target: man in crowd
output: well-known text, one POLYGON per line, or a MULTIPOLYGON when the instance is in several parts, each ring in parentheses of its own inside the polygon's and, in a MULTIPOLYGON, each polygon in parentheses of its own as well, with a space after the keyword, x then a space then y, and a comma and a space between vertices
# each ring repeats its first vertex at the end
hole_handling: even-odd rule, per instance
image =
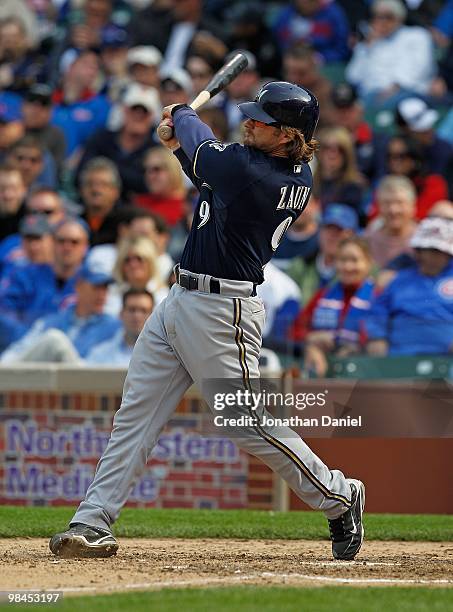
POLYGON ((49 224, 52 226, 56 226, 65 216, 65 209, 62 199, 58 193, 49 187, 43 186, 32 189, 26 200, 26 207, 27 213, 34 214, 45 215, 49 224))
POLYGON ((81 358, 85 357, 96 345, 112 337, 117 331, 120 325, 119 320, 103 313, 109 283, 113 281, 111 277, 102 270, 86 264, 81 268, 76 277, 75 288, 75 303, 60 311, 38 319, 28 333, 18 341, 14 343, 2 354, 1 363, 8 363, 32 361, 81 363, 81 358))
POLYGON ((407 10, 405 6, 400 0, 375 0, 372 6, 372 17, 368 34, 366 40, 357 44, 354 50, 353 56, 346 70, 347 80, 358 87, 359 93, 366 106, 394 108, 399 101, 411 93, 425 94, 429 91, 435 72, 434 48, 430 34, 426 29, 414 26, 404 26, 407 10))
POLYGON ((388 175, 380 181, 376 194, 380 219, 372 222, 363 235, 368 242, 373 259, 381 267, 385 266, 389 261, 402 254, 411 252, 410 241, 416 228, 415 213, 416 191, 412 183, 408 178, 401 176, 388 175))
POLYGON ((155 97, 151 91, 142 89, 139 85, 134 84, 129 87, 123 101, 124 121, 122 127, 118 130, 101 129, 89 139, 77 171, 77 179, 87 163, 95 157, 106 157, 116 163, 122 180, 122 195, 126 200, 130 194, 147 192, 143 170, 143 159, 147 150, 156 144, 152 137, 152 128, 154 123, 155 97))
POLYGON ((25 205, 24 201, 26 193, 26 187, 21 173, 18 168, 14 168, 10 166, 4 165, 0 167, 0 240, 18 232, 19 223, 25 212, 25 205))
POLYGON ((52 124, 60 127, 65 136, 66 144, 66 157, 71 164, 75 164, 81 149, 94 132, 105 125, 110 108, 110 102, 104 95, 98 94, 96 88, 99 75, 99 57, 90 49, 78 52, 74 49, 68 49, 61 58, 60 67, 62 74, 62 80, 61 87, 54 92, 53 97, 55 104, 52 120, 52 124))
POLYGON ((44 215, 28 215, 21 220, 19 227, 19 235, 13 235, 6 239, 0 246, 0 281, 4 278, 13 274, 15 269, 31 264, 50 264, 53 262, 54 254, 52 234, 52 229, 44 215), (14 238, 15 246, 11 246, 4 255, 2 251, 7 245, 3 244, 8 241, 12 243, 14 238))
POLYGON ((154 306, 154 299, 151 293, 144 289, 130 289, 123 294, 123 303, 120 317, 122 324, 122 328, 110 339, 95 346, 87 355, 85 361, 90 365, 111 365, 128 367, 132 352, 138 337, 146 321, 151 314, 154 306))
POLYGON ((295 0, 282 9, 281 13, 277 16, 274 28, 276 35, 282 49, 286 49, 290 45, 296 42, 302 42, 310 44, 322 57, 325 62, 338 62, 347 60, 349 56, 348 40, 349 32, 349 27, 347 19, 341 6, 336 1, 314 0, 295 0))
POLYGON ((85 223, 78 219, 67 218, 58 224, 53 233, 54 243, 54 259, 53 263, 30 264, 16 270, 14 274, 3 279, 0 289, 0 314, 18 324, 29 327, 39 318, 63 308, 73 301, 76 276, 87 252, 89 241, 89 230, 85 223))
POLYGON ((98 157, 90 160, 85 166, 81 173, 80 190, 84 210, 83 217, 89 225, 91 232, 91 245, 108 244, 114 244, 117 239, 117 229, 119 220, 116 209, 119 200, 121 189, 121 179, 117 167, 111 160, 104 157, 98 157))
POLYGON ((66 151, 66 143, 64 134, 60 128, 50 124, 53 109, 52 98, 52 90, 48 85, 37 83, 32 85, 25 95, 22 110, 23 122, 26 134, 32 136, 51 154, 57 169, 57 174, 61 174, 62 166, 66 151))
POLYGON ((367 350, 370 355, 378 356, 393 355, 420 355, 451 354, 453 350, 453 302, 452 298, 453 276, 453 220, 433 217, 421 221, 411 241, 411 245, 415 252, 416 265, 407 268, 399 272, 396 276, 375 299, 369 317, 366 321, 366 328, 368 339, 367 350))
POLYGON ((55 187, 57 182, 55 162, 50 154, 45 150, 43 146, 37 138, 31 135, 26 135, 13 145, 7 157, 8 162, 19 169, 23 177, 27 191, 39 185, 45 185, 49 187, 55 187))

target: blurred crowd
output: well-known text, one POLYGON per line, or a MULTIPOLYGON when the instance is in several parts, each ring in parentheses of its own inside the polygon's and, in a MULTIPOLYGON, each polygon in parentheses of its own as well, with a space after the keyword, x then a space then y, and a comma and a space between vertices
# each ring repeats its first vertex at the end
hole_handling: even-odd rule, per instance
POLYGON ((273 260, 265 267, 265 282, 257 289, 267 307, 264 347, 303 358, 306 373, 319 377, 327 373, 330 355, 446 355, 453 350, 453 0, 293 0, 288 2, 245 0, 2 0, 0 7, 0 362, 43 361, 126 366, 144 322, 174 283, 173 265, 179 261, 191 224, 197 194, 173 154, 160 145, 156 130, 164 105, 189 102, 205 86, 219 67, 239 49, 247 53, 248 69, 198 113, 222 142, 241 141, 242 118, 236 104, 253 99, 263 82, 281 79, 309 88, 319 98, 321 117, 316 135, 320 145, 313 164, 314 186, 309 206, 287 232, 273 260))

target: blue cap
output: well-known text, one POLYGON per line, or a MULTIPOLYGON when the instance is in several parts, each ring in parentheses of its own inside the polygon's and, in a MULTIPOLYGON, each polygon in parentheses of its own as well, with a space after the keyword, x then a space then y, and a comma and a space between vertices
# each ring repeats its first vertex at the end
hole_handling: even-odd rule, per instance
POLYGON ((97 260, 91 260, 88 258, 83 264, 78 273, 78 279, 83 280, 94 285, 105 285, 113 283, 114 281, 108 269, 97 260))
POLYGON ((107 48, 121 48, 128 47, 129 41, 128 34, 124 29, 112 24, 110 24, 102 29, 101 36, 101 50, 107 48))
POLYGON ((340 227, 341 229, 348 230, 357 231, 359 227, 359 221, 358 216, 354 209, 347 205, 338 203, 334 203, 327 206, 323 215, 321 223, 323 225, 334 225, 340 227))

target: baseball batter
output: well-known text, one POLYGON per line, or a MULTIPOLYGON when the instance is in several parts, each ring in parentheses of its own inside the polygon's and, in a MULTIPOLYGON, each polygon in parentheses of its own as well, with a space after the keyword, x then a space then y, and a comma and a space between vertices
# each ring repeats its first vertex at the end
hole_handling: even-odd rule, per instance
MULTIPOLYGON (((172 150, 200 193, 192 227, 180 263, 176 268, 176 284, 148 320, 136 344, 125 383, 121 407, 115 415, 110 441, 98 465, 94 479, 66 531, 51 537, 50 548, 54 554, 65 557, 107 557, 116 553, 119 545, 110 530, 146 463, 162 429, 170 418, 184 393, 194 381, 202 389, 209 407, 214 410, 212 394, 207 390, 206 381, 221 380, 239 381, 244 389, 259 378, 258 362, 264 318, 263 304, 256 294, 256 286, 263 282, 263 268, 272 256, 287 229, 308 204, 313 177, 308 165, 317 144, 313 137, 319 114, 318 102, 311 92, 287 82, 271 82, 262 87, 254 101, 238 105, 246 118, 244 126, 244 144, 222 144, 189 106, 176 104, 163 110, 164 122, 174 127, 175 137, 162 143, 172 150)), ((340 471, 329 469, 310 449, 294 431, 284 427, 274 428, 252 424, 230 433, 239 446, 261 459, 282 477, 301 499, 311 507, 324 511, 329 523, 333 556, 338 559, 354 559, 363 541, 362 516, 365 498, 364 486, 360 481, 346 478, 340 471)), ((233 416, 243 414, 248 408, 236 406, 229 409, 233 416)))

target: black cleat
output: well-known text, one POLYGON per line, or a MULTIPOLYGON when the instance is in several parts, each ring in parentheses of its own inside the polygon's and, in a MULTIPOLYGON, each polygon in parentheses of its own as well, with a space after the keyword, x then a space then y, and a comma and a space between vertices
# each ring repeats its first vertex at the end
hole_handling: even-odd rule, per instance
POLYGON ((361 548, 364 536, 364 530, 362 522, 362 518, 365 502, 365 487, 361 481, 354 479, 346 479, 351 486, 352 496, 352 503, 351 508, 338 518, 328 521, 329 525, 330 535, 332 542, 332 554, 335 559, 344 560, 353 560, 361 548))
POLYGON ((66 531, 55 535, 50 539, 49 546, 51 552, 57 556, 64 558, 75 558, 79 557, 88 558, 102 558, 109 557, 116 554, 119 546, 117 541, 109 531, 79 523, 72 526, 66 531))

